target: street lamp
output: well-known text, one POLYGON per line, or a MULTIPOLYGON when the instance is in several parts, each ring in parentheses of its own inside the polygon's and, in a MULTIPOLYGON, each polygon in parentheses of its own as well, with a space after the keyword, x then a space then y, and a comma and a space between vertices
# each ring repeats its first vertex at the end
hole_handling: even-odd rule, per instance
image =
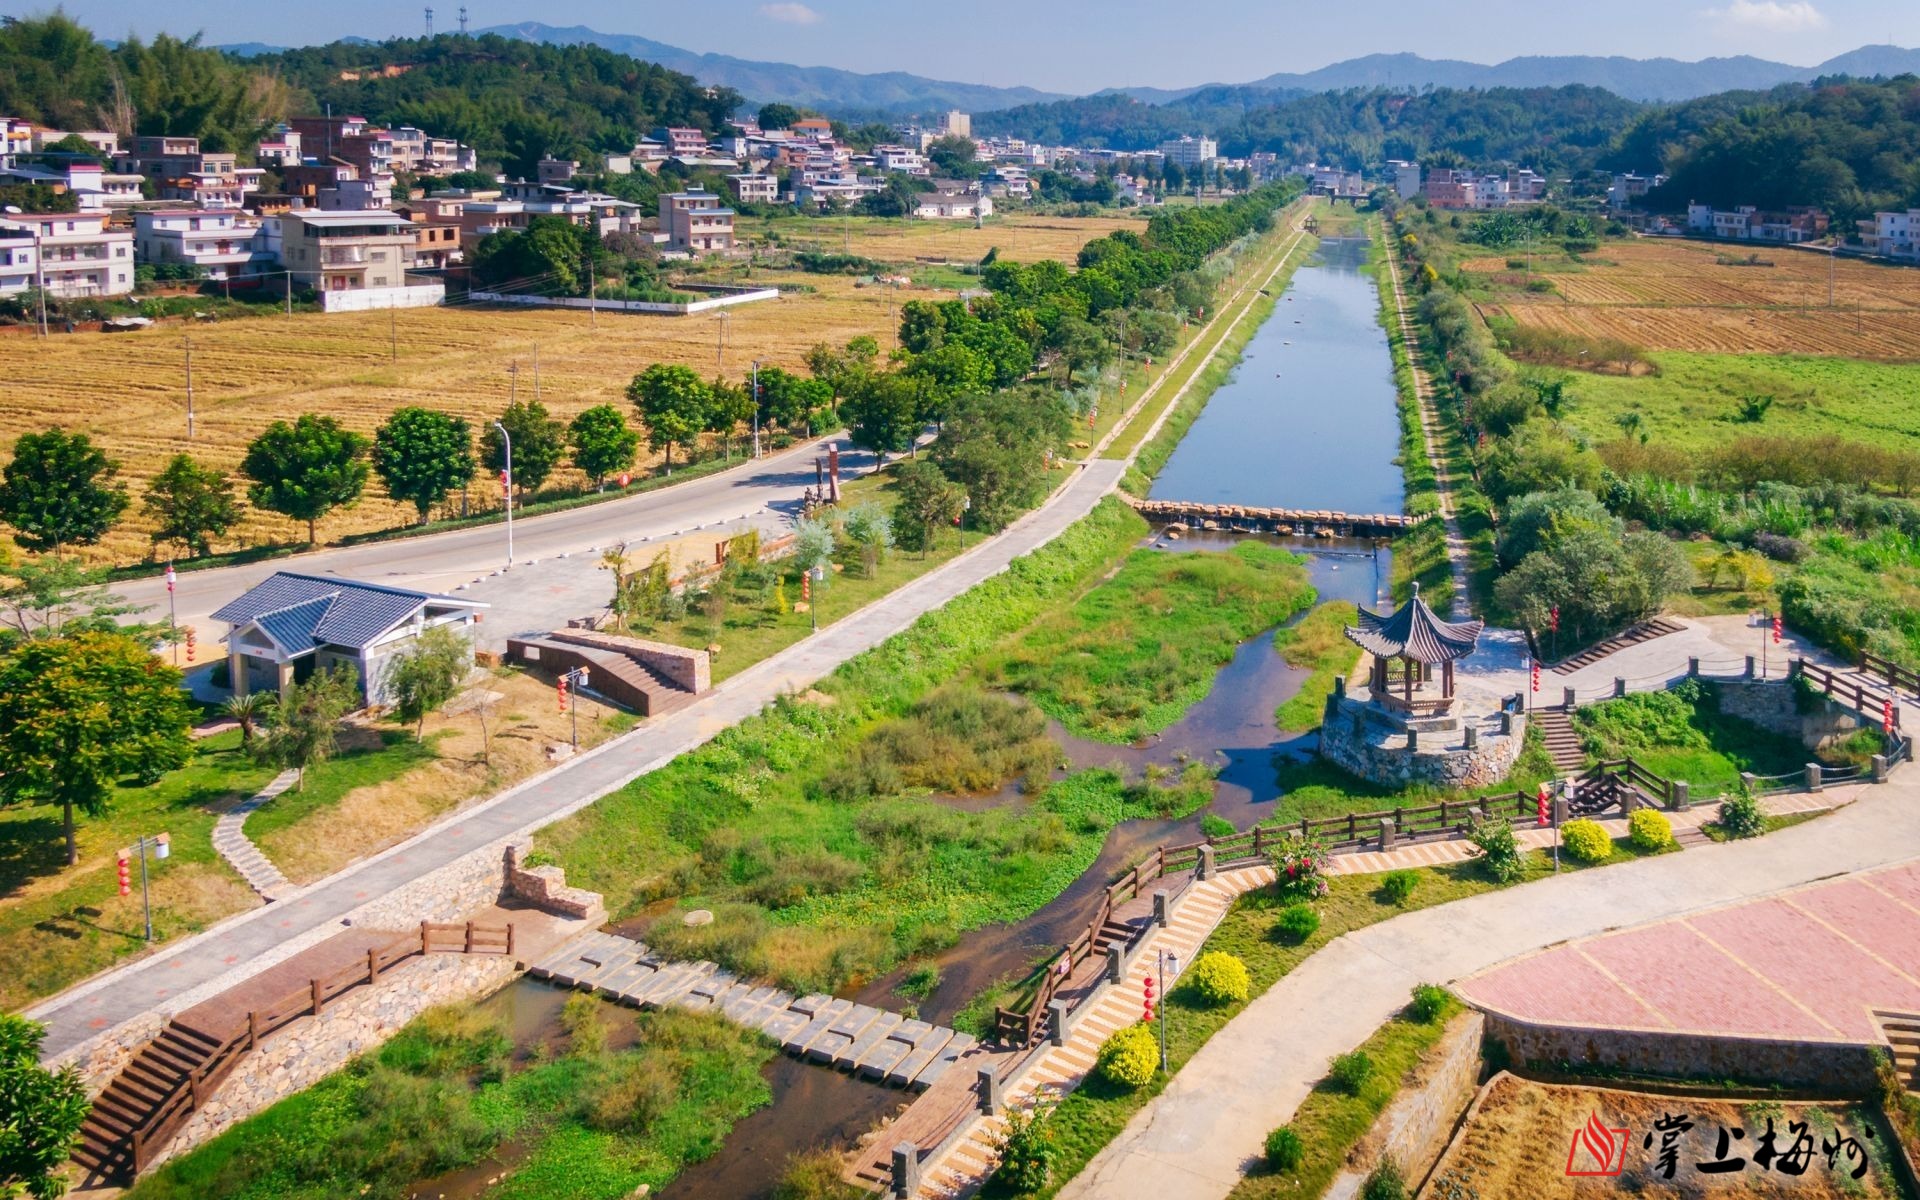
POLYGON ((572 731, 571 738, 573 750, 578 751, 578 719, 579 697, 589 685, 590 679, 589 668, 583 666, 572 669, 561 676, 562 688, 573 693, 574 701, 569 706, 571 714, 572 731))
POLYGON ((513 565, 513 507, 512 484, 512 449, 511 438, 505 426, 500 421, 496 420, 491 423, 499 431, 503 441, 505 466, 502 475, 506 517, 507 553, 507 569, 513 565))
POLYGON ((1162 948, 1158 952, 1158 963, 1159 973, 1158 988, 1160 999, 1157 1015, 1161 1068, 1163 1073, 1169 1070, 1167 1039, 1167 987, 1169 978, 1177 980, 1179 972, 1179 960, 1177 952, 1162 948))
POLYGON ((145 939, 151 943, 154 937, 150 899, 148 859, 150 854, 155 861, 164 860, 170 856, 170 836, 164 832, 156 835, 143 835, 137 839, 135 848, 122 848, 117 855, 120 894, 124 896, 130 892, 129 859, 136 852, 140 859, 142 901, 145 925, 145 939))
POLYGON ((753 457, 756 461, 761 455, 760 432, 760 419, 761 397, 758 381, 758 376, 761 360, 752 361, 752 396, 754 404, 753 425, 753 457))

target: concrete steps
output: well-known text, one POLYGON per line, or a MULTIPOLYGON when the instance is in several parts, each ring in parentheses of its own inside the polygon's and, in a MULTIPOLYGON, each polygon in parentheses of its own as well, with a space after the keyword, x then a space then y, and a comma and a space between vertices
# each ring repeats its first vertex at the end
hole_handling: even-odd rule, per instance
POLYGON ((1586 766, 1586 755, 1581 740, 1567 712, 1559 708, 1534 709, 1528 716, 1540 734, 1557 771, 1563 775, 1578 775, 1586 766))

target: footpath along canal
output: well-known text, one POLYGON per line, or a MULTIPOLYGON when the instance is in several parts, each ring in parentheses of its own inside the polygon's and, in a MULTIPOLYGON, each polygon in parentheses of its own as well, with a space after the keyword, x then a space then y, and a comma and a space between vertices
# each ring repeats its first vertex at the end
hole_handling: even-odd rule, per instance
MULTIPOLYGON (((1398 513, 1403 503, 1396 396, 1387 339, 1378 322, 1378 292, 1365 274, 1366 238, 1325 238, 1314 262, 1299 269, 1238 366, 1214 394, 1155 482, 1151 497, 1222 504, 1398 513)), ((1205 697, 1170 728, 1135 745, 1113 745, 1075 737, 1054 721, 1048 727, 1072 768, 1109 767, 1138 780, 1151 764, 1209 763, 1220 771, 1211 803, 1187 818, 1130 820, 1112 829, 1095 863, 1053 901, 1020 923, 976 929, 936 959, 941 981, 917 1004, 920 1019, 947 1025, 979 993, 1005 978, 1022 976, 1040 959, 1084 927, 1108 878, 1156 844, 1197 840, 1202 815, 1213 813, 1244 829, 1271 815, 1281 797, 1275 759, 1312 753, 1314 734, 1281 734, 1274 710, 1298 692, 1308 673, 1288 665, 1275 648, 1276 629, 1242 642, 1205 697)), ((672 1200, 753 1200, 771 1196, 789 1155, 821 1147, 846 1148, 912 1098, 781 1057, 767 1068, 775 1103, 738 1123, 720 1154, 687 1170, 662 1193, 672 1200)), ((1304 556, 1318 598, 1376 606, 1386 601, 1392 553, 1374 541, 1260 537, 1304 556)), ((1248 536, 1220 532, 1156 530, 1143 545, 1168 553, 1223 552, 1248 536)), ((853 997, 865 1003, 899 1009, 901 972, 871 982, 853 997)), ((989 797, 954 797, 950 802, 972 808, 1028 802, 1018 787, 989 797)))

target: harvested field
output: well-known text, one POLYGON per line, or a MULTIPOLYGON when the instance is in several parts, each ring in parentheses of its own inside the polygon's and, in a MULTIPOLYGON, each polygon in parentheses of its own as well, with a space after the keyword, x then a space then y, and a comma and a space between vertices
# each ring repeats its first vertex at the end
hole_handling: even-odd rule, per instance
POLYGON ((1852 1105, 1671 1097, 1618 1089, 1545 1085, 1502 1074, 1442 1158, 1425 1195, 1546 1198, 1647 1193, 1687 1197, 1792 1197, 1798 1200, 1900 1197, 1888 1159, 1890 1130, 1852 1105), (1618 1175, 1568 1176, 1569 1152, 1575 1169, 1599 1170, 1582 1132, 1596 1114, 1611 1143, 1618 1175), (1659 1164, 1665 1135, 1655 1124, 1678 1117, 1689 1125, 1676 1133, 1674 1170, 1670 1179, 1659 1164), (1837 1148, 1851 1137, 1868 1158, 1864 1174, 1856 1181, 1851 1172, 1862 1163, 1837 1148), (1698 1163, 1744 1159, 1740 1168, 1714 1172, 1699 1171, 1698 1163), (1762 1145, 1770 1120, 1775 1136, 1768 1168, 1761 1167, 1762 1145), (1787 1160, 1804 1132, 1811 1140, 1798 1160, 1787 1160), (1832 1166, 1821 1143, 1836 1147, 1832 1166), (1724 1152, 1718 1140, 1723 1128, 1728 1134, 1724 1152))
POLYGON ((1536 275, 1552 282, 1554 292, 1524 291, 1525 277, 1509 270, 1505 256, 1468 259, 1462 268, 1486 281, 1494 296, 1487 315, 1502 313, 1525 325, 1601 338, 1614 338, 1654 350, 1690 350, 1727 353, 1797 353, 1885 359, 1920 358, 1920 271, 1844 258, 1830 264, 1825 253, 1775 246, 1755 249, 1687 241, 1637 239, 1611 243, 1583 260, 1537 258, 1536 275), (1832 269, 1833 305, 1828 307, 1829 265, 1832 269), (1746 265, 1749 254, 1758 256, 1761 265, 1746 265))
POLYGON ((1025 262, 1051 258, 1072 263, 1084 243, 1120 229, 1145 231, 1146 218, 1111 216, 1080 218, 1021 214, 990 217, 984 227, 976 229, 971 221, 902 220, 853 217, 839 219, 790 217, 742 220, 739 231, 760 240, 771 230, 785 246, 854 255, 893 263, 923 258, 948 259, 958 263, 976 263, 992 248, 1002 257, 1025 262))

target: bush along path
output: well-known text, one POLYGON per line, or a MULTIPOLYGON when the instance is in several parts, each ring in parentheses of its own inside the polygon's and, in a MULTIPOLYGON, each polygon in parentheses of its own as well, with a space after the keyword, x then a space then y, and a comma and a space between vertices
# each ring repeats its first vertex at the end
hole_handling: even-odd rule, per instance
POLYGON ((290 882, 244 833, 244 823, 249 815, 292 787, 299 777, 298 770, 289 769, 274 778, 259 792, 236 806, 217 820, 212 835, 214 848, 242 877, 251 889, 264 900, 271 902, 290 889, 290 882))

